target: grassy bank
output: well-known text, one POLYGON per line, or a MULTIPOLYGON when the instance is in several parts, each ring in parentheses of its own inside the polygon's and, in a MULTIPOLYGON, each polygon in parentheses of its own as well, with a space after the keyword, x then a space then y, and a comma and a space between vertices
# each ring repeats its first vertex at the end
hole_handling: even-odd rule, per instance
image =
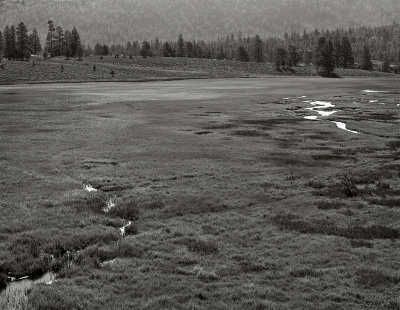
MULTIPOLYGON (((86 81, 119 80, 174 79, 207 78, 225 78, 268 75, 277 76, 317 76, 315 68, 311 66, 296 67, 288 69, 277 69, 274 65, 266 63, 250 63, 221 60, 172 58, 165 58, 159 57, 151 58, 133 57, 133 59, 125 58, 116 58, 109 56, 102 59, 98 57, 87 57, 83 61, 58 59, 43 60, 37 57, 34 66, 32 62, 19 62, 11 61, 7 62, 5 70, 0 70, 0 83, 55 81, 86 81), (110 74, 113 70, 114 75, 110 74)), ((395 77, 397 75, 378 72, 372 72, 355 69, 337 69, 336 73, 340 76, 395 77)))

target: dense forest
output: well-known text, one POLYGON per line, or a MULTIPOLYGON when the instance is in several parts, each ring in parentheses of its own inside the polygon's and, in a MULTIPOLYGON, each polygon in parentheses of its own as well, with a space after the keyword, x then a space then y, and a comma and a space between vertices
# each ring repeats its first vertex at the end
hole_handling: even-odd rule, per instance
POLYGON ((217 0, 70 0, 0 0, 0 25, 17 24, 22 20, 33 28, 37 28, 41 35, 41 41, 45 40, 46 22, 50 18, 68 28, 75 26, 81 30, 81 39, 92 46, 97 42, 108 44, 137 40, 141 41, 157 37, 163 40, 172 40, 180 33, 189 40, 208 40, 231 33, 237 34, 240 30, 244 36, 258 34, 263 38, 270 36, 282 36, 286 32, 290 33, 294 28, 298 31, 320 29, 334 29, 339 25, 345 28, 354 28, 366 25, 370 26, 387 25, 400 20, 400 0, 217 0))

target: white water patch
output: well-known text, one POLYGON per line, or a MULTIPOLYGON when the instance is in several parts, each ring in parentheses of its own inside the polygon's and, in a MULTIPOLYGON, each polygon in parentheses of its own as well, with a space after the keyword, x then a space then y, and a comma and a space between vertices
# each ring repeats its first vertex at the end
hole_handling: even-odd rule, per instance
POLYGON ((304 119, 311 120, 318 120, 318 116, 305 116, 304 119))
POLYGON ((332 115, 338 112, 336 111, 328 111, 314 110, 316 112, 322 116, 325 117, 332 115))
POLYGON ((126 228, 127 228, 132 225, 132 221, 128 221, 130 222, 126 225, 120 228, 120 232, 122 237, 126 236, 125 235, 126 228))
POLYGON ((116 207, 116 203, 115 202, 111 197, 107 202, 105 207, 101 210, 104 211, 102 212, 109 213, 111 210, 112 209, 116 207))
POLYGON ((281 98, 284 100, 300 99, 307 98, 307 96, 305 95, 304 96, 294 97, 289 97, 281 98))
POLYGON ((368 90, 364 90, 361 92, 368 93, 384 93, 388 91, 373 90, 366 89, 368 90))
POLYGON ((397 104, 397 107, 400 107, 400 104, 397 104))
POLYGON ((84 190, 88 192, 96 192, 99 191, 92 186, 93 185, 88 184, 86 186, 85 184, 84 190))
POLYGON ((345 123, 341 122, 332 121, 332 123, 335 123, 338 128, 343 130, 356 134, 360 134, 356 131, 354 131, 347 129, 347 125, 345 123))
POLYGON ((333 108, 336 106, 334 105, 330 102, 324 101, 314 101, 310 103, 312 105, 317 107, 314 108, 323 109, 329 108, 333 108))

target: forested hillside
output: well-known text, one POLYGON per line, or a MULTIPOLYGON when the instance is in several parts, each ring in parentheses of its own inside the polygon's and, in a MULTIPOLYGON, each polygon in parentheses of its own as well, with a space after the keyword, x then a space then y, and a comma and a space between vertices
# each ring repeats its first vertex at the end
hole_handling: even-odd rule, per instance
POLYGON ((48 19, 55 20, 65 28, 76 26, 80 29, 83 41, 94 46, 94 42, 114 43, 155 38, 175 40, 177 33, 181 33, 188 39, 209 39, 241 31, 245 35, 253 35, 257 33, 262 37, 273 35, 281 35, 286 31, 319 28, 354 27, 362 25, 374 25, 389 24, 395 21, 400 21, 400 0, 394 0, 207 0, 46 0, 0 0, 0 28, 23 21, 30 27, 36 27, 41 34, 45 33, 48 19))

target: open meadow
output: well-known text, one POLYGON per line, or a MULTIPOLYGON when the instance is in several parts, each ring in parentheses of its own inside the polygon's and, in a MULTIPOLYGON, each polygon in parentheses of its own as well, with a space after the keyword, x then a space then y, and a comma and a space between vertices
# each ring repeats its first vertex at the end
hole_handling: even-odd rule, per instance
POLYGON ((8 289, 0 291, 0 308, 60 310, 75 309, 168 309, 219 310, 400 309, 400 80, 385 78, 324 79, 313 77, 264 77, 260 78, 209 79, 136 83, 129 82, 0 86, 0 286, 8 284, 8 289), (39 278, 45 274, 50 275, 49 279, 18 293, 13 292, 8 278, 39 278))

